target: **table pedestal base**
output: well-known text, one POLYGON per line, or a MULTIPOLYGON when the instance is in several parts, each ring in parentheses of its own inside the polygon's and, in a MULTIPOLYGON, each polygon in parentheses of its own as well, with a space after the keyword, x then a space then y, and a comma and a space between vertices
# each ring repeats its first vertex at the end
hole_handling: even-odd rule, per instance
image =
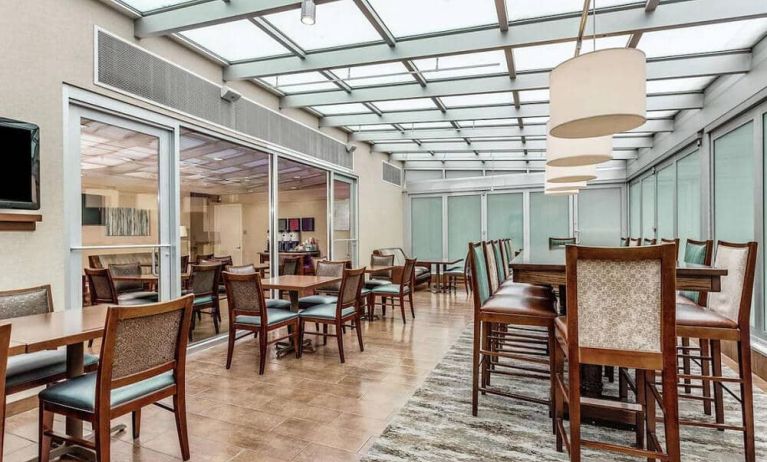
MULTIPOLYGON (((295 349, 292 342, 276 342, 276 351, 277 349, 276 355, 278 359, 284 357, 289 354, 295 353, 295 349)), ((315 352, 312 341, 309 339, 304 339, 303 344, 303 348, 302 352, 308 352, 312 353, 315 352)))

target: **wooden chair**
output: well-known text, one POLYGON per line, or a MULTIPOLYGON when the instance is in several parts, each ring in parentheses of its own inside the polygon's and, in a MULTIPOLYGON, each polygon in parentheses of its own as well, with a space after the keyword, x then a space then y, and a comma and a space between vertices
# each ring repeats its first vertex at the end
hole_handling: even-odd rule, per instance
POLYGON ((492 246, 487 243, 470 243, 468 247, 474 308, 474 328, 472 394, 472 415, 477 416, 479 393, 488 393, 548 405, 553 412, 552 391, 548 399, 508 392, 490 387, 490 375, 497 372, 506 375, 515 375, 552 382, 553 366, 552 357, 548 354, 552 346, 554 320, 557 316, 554 299, 547 297, 536 297, 521 295, 493 295, 493 274, 497 278, 497 270, 487 263, 494 258, 492 246), (545 328, 545 332, 533 332, 529 328, 545 328), (516 362, 503 363, 499 359, 508 359, 516 362))
MULTIPOLYGON (((299 308, 304 309, 316 305, 331 303, 335 303, 341 286, 341 281, 333 283, 316 288, 313 295, 299 298, 299 308)), ((346 268, 346 262, 337 262, 326 260, 318 260, 316 263, 316 268, 315 272, 317 276, 330 277, 342 277, 343 273, 346 268)))
POLYGON ((641 238, 635 238, 631 237, 629 238, 628 247, 637 247, 642 245, 642 241, 641 238))
POLYGON ((110 269, 83 268, 88 282, 91 304, 107 303, 123 305, 139 305, 156 302, 158 293, 154 292, 127 293, 119 294, 115 286, 110 269))
POLYGON ((406 259, 404 267, 399 281, 393 281, 393 283, 373 288, 371 292, 372 294, 372 302, 369 316, 372 320, 375 314, 375 306, 379 299, 381 300, 380 304, 382 308, 382 316, 385 316, 387 306, 391 306, 393 311, 396 306, 400 306, 403 324, 406 323, 405 308, 405 299, 407 298, 410 308, 412 317, 414 318, 413 292, 415 287, 414 274, 414 270, 416 263, 416 259, 406 259))
MULTIPOLYGON (((755 451, 751 354, 750 319, 753 288, 757 256, 757 242, 739 244, 718 241, 714 267, 728 269, 728 274, 721 280, 721 291, 709 293, 706 307, 694 304, 680 303, 676 305, 677 336, 698 339, 701 345, 710 344, 710 355, 703 353, 695 359, 705 363, 710 361, 711 374, 706 367, 700 375, 682 374, 681 379, 701 380, 705 387, 708 382, 713 383, 714 393, 715 423, 684 419, 680 424, 722 430, 735 430, 744 432, 745 461, 755 462, 755 451), (738 378, 723 377, 721 362, 721 341, 735 342, 737 347, 738 378), (742 425, 725 424, 723 396, 725 390, 741 404, 742 425), (732 392, 725 384, 740 384, 739 396, 732 392)), ((685 399, 690 395, 684 394, 679 397, 685 399)))
MULTIPOLYGON (((255 334, 259 342, 259 375, 263 375, 268 354, 268 345, 288 338, 292 339, 295 346, 300 336, 300 326, 298 314, 284 308, 283 300, 265 300, 260 275, 255 271, 248 273, 235 273, 227 271, 223 273, 226 287, 229 319, 228 346, 226 364, 228 370, 231 366, 237 331, 244 330, 255 334), (288 326, 288 335, 272 339, 268 339, 269 332, 277 330, 288 326)), ((300 359, 300 349, 296 348, 296 357, 300 359)))
MULTIPOLYGON (((392 283, 393 276, 392 271, 387 271, 385 272, 372 274, 369 279, 365 283, 365 288, 370 289, 380 286, 390 284, 392 283)), ((372 254, 370 258, 370 263, 371 267, 380 266, 394 266, 395 262, 395 255, 378 255, 372 254)))
POLYGON ((107 314, 98 370, 51 386, 39 394, 39 461, 49 462, 52 441, 83 446, 95 451, 99 462, 110 462, 110 424, 113 419, 132 412, 133 437, 138 439, 140 432, 141 409, 152 403, 175 414, 176 425, 183 460, 190 460, 185 401, 185 368, 187 339, 192 313, 193 295, 189 295, 172 301, 132 307, 109 307, 107 314), (74 439, 53 429, 54 413, 90 422, 94 430, 94 440, 74 439), (172 397, 172 408, 159 401, 172 397))
POLYGON ((210 315, 214 324, 215 333, 219 334, 220 306, 218 284, 221 266, 218 262, 207 263, 191 265, 191 270, 190 289, 194 296, 193 311, 196 316, 193 316, 189 332, 190 341, 193 340, 193 332, 196 325, 196 321, 199 316, 204 313, 210 315))
POLYGON ((202 261, 206 261, 214 259, 214 255, 215 254, 212 253, 208 254, 198 254, 195 261, 196 264, 200 264, 202 261))
POLYGON ((12 326, 9 324, 4 325, 0 325, 0 402, 2 406, 0 409, 0 462, 2 462, 4 446, 4 431, 5 427, 6 401, 6 390, 7 384, 6 371, 8 359, 10 359, 9 355, 10 339, 12 326))
POLYGON ((630 238, 628 237, 621 237, 620 240, 620 247, 628 247, 629 245, 630 238))
POLYGON ((661 238, 660 241, 662 243, 669 243, 674 244, 678 256, 680 241, 680 239, 678 238, 661 238))
POLYGON ((675 327, 675 284, 676 256, 672 245, 632 248, 568 247, 566 259, 567 295, 567 316, 556 319, 555 371, 555 400, 556 448, 561 452, 564 444, 573 462, 581 462, 581 447, 675 462, 680 461, 680 456, 675 327), (581 364, 621 367, 636 369, 636 403, 589 398, 588 403, 595 406, 633 411, 636 419, 636 447, 581 439, 581 364), (665 452, 656 437, 656 401, 660 406, 664 416, 665 452), (662 392, 657 391, 655 372, 661 370, 662 392), (569 413, 569 437, 564 425, 564 407, 569 413), (568 363, 568 380, 563 379, 565 359, 568 363))
POLYGON ((511 272, 509 265, 510 261, 505 260, 498 241, 484 241, 482 244, 485 251, 491 293, 497 295, 513 295, 537 297, 553 298, 554 295, 550 287, 515 282, 509 277, 511 272))
POLYGON ((312 306, 300 312, 300 333, 299 350, 303 350, 303 334, 322 336, 325 340, 329 336, 336 336, 341 364, 345 362, 343 339, 345 322, 352 321, 351 327, 356 330, 360 351, 364 351, 361 327, 359 303, 361 290, 364 284, 365 267, 358 269, 344 269, 337 302, 312 306), (323 332, 315 331, 305 332, 305 322, 311 322, 335 326, 335 334, 330 334, 323 328, 323 332))
POLYGON ((447 279, 448 290, 457 291, 457 284, 459 281, 463 283, 467 297, 469 294, 469 287, 468 278, 469 280, 468 253, 465 259, 464 257, 463 264, 459 267, 449 268, 443 274, 447 279))
POLYGON ((656 245, 657 243, 657 239, 653 238, 652 239, 648 238, 644 238, 643 241, 643 245, 656 245))
POLYGON ((563 247, 567 245, 572 245, 576 244, 576 237, 549 237, 549 248, 563 247))

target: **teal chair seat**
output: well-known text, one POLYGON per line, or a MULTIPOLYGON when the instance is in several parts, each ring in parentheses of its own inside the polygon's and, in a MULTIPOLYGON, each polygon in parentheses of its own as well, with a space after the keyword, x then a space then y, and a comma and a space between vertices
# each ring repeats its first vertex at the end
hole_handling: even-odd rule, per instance
POLYGON ((337 296, 331 295, 314 295, 310 296, 299 298, 299 309, 306 309, 316 305, 331 304, 335 304, 338 300, 337 296))
MULTIPOLYGON (((96 378, 96 373, 90 373, 54 385, 40 392, 40 399, 51 403, 88 412, 95 412, 96 378)), ((171 386, 175 384, 174 373, 170 371, 139 382, 111 390, 111 407, 118 406, 171 386)))
MULTIPOLYGON (((400 284, 388 284, 388 285, 376 287, 371 291, 375 294, 396 295, 400 293, 400 284)), ((409 288, 405 288, 405 293, 409 293, 409 288)))
MULTIPOLYGON (((267 308, 268 324, 271 325, 277 324, 298 317, 298 313, 295 313, 288 310, 267 308)), ((261 326, 261 317, 259 316, 240 315, 235 317, 235 323, 245 324, 249 324, 257 326, 261 326)))
POLYGON ((207 295, 205 296, 195 297, 193 304, 196 305, 208 304, 213 302, 213 296, 211 295, 207 295))
POLYGON ((266 300, 266 304, 267 308, 276 309, 286 310, 290 310, 291 306, 290 301, 281 299, 269 299, 271 300, 266 300))
MULTIPOLYGON (((337 303, 327 303, 329 304, 315 305, 300 312, 300 317, 312 318, 331 319, 335 319, 337 303)), ((356 309, 353 307, 347 307, 342 310, 342 317, 344 317, 354 313, 356 309)))
POLYGON ((383 286, 391 284, 391 281, 387 280, 379 279, 371 279, 366 281, 364 287, 368 289, 372 289, 376 287, 383 286))
MULTIPOLYGON (((51 350, 13 356, 8 358, 6 374, 6 389, 14 388, 27 383, 43 381, 47 378, 52 378, 66 374, 66 350, 51 350)), ((98 364, 98 357, 91 355, 85 355, 84 362, 86 368, 98 364)))
POLYGON ((368 295, 372 292, 372 289, 362 287, 360 294, 362 297, 366 297, 368 295))

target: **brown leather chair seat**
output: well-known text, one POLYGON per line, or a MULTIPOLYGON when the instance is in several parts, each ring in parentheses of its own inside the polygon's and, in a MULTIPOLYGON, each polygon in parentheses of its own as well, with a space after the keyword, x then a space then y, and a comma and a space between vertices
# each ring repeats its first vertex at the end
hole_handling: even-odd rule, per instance
POLYGON ((739 324, 710 310, 708 310, 698 305, 683 303, 676 306, 676 325, 681 326, 700 327, 737 329, 739 324))
POLYGON ((480 310, 485 313, 536 317, 553 318, 557 316, 553 299, 542 297, 532 297, 513 295, 495 295, 489 299, 486 303, 481 306, 480 310))
POLYGON ((530 284, 507 281, 503 283, 495 293, 498 295, 515 295, 522 296, 543 297, 553 299, 554 295, 553 291, 549 287, 530 284))

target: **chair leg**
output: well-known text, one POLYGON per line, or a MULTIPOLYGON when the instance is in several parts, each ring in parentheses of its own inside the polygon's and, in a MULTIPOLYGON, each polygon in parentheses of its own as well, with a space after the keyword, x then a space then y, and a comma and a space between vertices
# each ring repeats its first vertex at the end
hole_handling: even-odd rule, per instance
POLYGON ((569 397, 568 402, 570 430, 569 442, 570 444, 570 462, 581 462, 581 394, 580 363, 570 358, 568 374, 568 393, 569 397))
MULTIPOLYGON (((656 400, 650 388, 651 387, 655 386, 655 371, 643 371, 637 371, 638 374, 641 373, 645 375, 645 397, 646 404, 645 413, 647 450, 657 451, 661 448, 656 447, 653 442, 655 440, 649 436, 651 435, 656 436, 656 400)), ((647 461, 650 462, 654 461, 656 459, 647 457, 647 461)))
MULTIPOLYGON (((636 416, 635 430, 636 446, 637 448, 641 449, 645 447, 645 428, 644 424, 645 418, 645 414, 644 410, 647 405, 647 389, 644 371, 638 370, 635 372, 636 402, 641 406, 642 411, 638 412, 636 416)), ((652 395, 650 398, 655 399, 652 395)))
POLYGON ((355 323, 354 323, 357 334, 358 341, 360 350, 362 352, 364 351, 364 347, 363 342, 361 328, 361 321, 359 315, 355 318, 355 323))
POLYGON ((292 339, 296 357, 298 359, 300 359, 302 354, 301 342, 302 331, 300 322, 296 321, 293 327, 292 339))
MULTIPOLYGON (((715 414, 715 419, 717 423, 724 423, 723 389, 722 383, 713 380, 713 387, 715 414)), ((721 355, 721 343, 717 340, 710 340, 710 352, 712 369, 711 373, 715 376, 722 376, 721 355)), ((710 401, 706 400, 709 404, 709 415, 710 413, 710 401)), ((708 382, 703 386, 707 388, 708 382)), ((703 341, 708 343, 708 341, 704 340, 703 341)))
MULTIPOLYGON (((481 377, 480 377, 482 388, 487 388, 489 384, 490 367, 489 369, 491 356, 489 356, 480 354, 481 377)), ((492 330, 492 323, 487 322, 483 322, 481 326, 481 340, 482 350, 486 351, 490 351, 489 331, 492 330)), ((487 392, 481 391, 483 397, 487 392)))
POLYGON ((219 309, 217 305, 212 306, 212 315, 215 333, 218 335, 219 333, 219 316, 218 311, 219 309))
POLYGON ((410 306, 411 314, 411 315, 414 320, 415 316, 414 311, 413 298, 412 291, 408 293, 408 301, 410 306))
MULTIPOLYGON (((300 351, 299 357, 303 355, 304 332, 305 332, 305 321, 299 318, 298 325, 298 330, 299 334, 298 339, 298 345, 299 353, 300 351)), ((315 331, 319 331, 319 330, 318 326, 315 331)))
POLYGON ((386 297, 382 297, 381 301, 382 311, 382 318, 386 316, 386 310, 387 304, 386 306, 387 301, 386 297))
POLYGON ((138 409, 132 412, 132 435, 133 439, 138 439, 140 436, 141 414, 141 409, 138 409))
POLYGON ((679 462, 681 457, 679 426, 677 375, 676 373, 671 373, 672 379, 667 378, 668 371, 664 371, 662 375, 663 390, 662 395, 663 402, 664 424, 666 451, 671 462, 679 462))
MULTIPOLYGON (((683 373, 687 375, 691 374, 691 361, 689 357, 690 353, 690 339, 687 337, 682 337, 681 343, 684 348, 682 350, 684 356, 682 360, 683 366, 683 373)), ((684 385, 685 383, 684 391, 686 394, 690 394, 692 390, 690 386, 692 380, 688 379, 684 379, 684 385)))
POLYGON ((110 462, 111 451, 110 445, 111 441, 110 440, 111 436, 110 421, 107 416, 104 416, 96 422, 94 435, 95 437, 95 446, 96 458, 98 462, 110 462))
POLYGON ((328 336, 327 335, 328 330, 328 326, 327 324, 323 324, 323 329, 322 327, 323 333, 323 345, 327 345, 327 340, 328 336))
POLYGON ((560 384, 563 380, 564 366, 564 355, 558 343, 554 338, 554 342, 552 354, 554 358, 554 409, 555 407, 554 423, 556 439, 556 448, 557 452, 563 452, 563 436, 560 431, 564 424, 564 398, 560 384))
POLYGON ((230 369, 233 355, 234 347, 236 336, 236 329, 230 326, 228 340, 228 344, 226 364, 226 369, 230 369))
POLYGON ((481 325, 481 321, 475 317, 474 324, 473 349, 472 354, 472 415, 477 417, 478 409, 478 391, 479 377, 480 347, 481 325))
POLYGON ((738 342, 738 355, 740 379, 742 380, 740 387, 742 418, 743 417, 745 458, 747 462, 755 462, 755 445, 753 405, 752 374, 750 340, 746 332, 746 340, 738 342))
POLYGON ((555 396, 554 398, 555 390, 555 383, 556 367, 554 351, 556 347, 555 342, 555 333, 553 324, 548 326, 548 339, 549 361, 549 381, 550 379, 549 388, 550 386, 549 408, 550 418, 552 419, 553 433, 556 434, 556 421, 555 396))
POLYGON ((267 340, 267 336, 266 332, 262 332, 259 338, 259 375, 263 375, 265 370, 265 366, 268 348, 267 340))
POLYGON ((405 299, 404 295, 400 296, 398 301, 400 306, 403 324, 407 323, 406 322, 405 311, 405 299))
MULTIPOLYGON (((699 339, 698 341, 700 349, 700 356, 705 357, 711 357, 711 360, 701 360, 701 375, 706 376, 710 376, 714 365, 712 352, 713 348, 712 342, 706 339, 699 339)), ((704 379, 702 381, 702 396, 706 398, 711 398, 711 381, 704 379)), ((711 401, 707 399, 703 400, 704 413, 710 416, 712 412, 711 401)))
POLYGON ((343 331, 342 324, 339 320, 336 323, 336 336, 339 352, 340 360, 341 364, 345 362, 345 359, 343 345, 343 331))
POLYGON ((54 416, 53 412, 44 410, 42 403, 39 409, 39 430, 38 434, 39 438, 38 457, 39 461, 44 462, 49 462, 52 439, 50 436, 45 436, 45 433, 53 429, 53 422, 54 416))
POLYGON ((185 397, 182 393, 173 396, 174 413, 176 424, 182 458, 185 462, 190 459, 189 439, 188 438, 185 397))

